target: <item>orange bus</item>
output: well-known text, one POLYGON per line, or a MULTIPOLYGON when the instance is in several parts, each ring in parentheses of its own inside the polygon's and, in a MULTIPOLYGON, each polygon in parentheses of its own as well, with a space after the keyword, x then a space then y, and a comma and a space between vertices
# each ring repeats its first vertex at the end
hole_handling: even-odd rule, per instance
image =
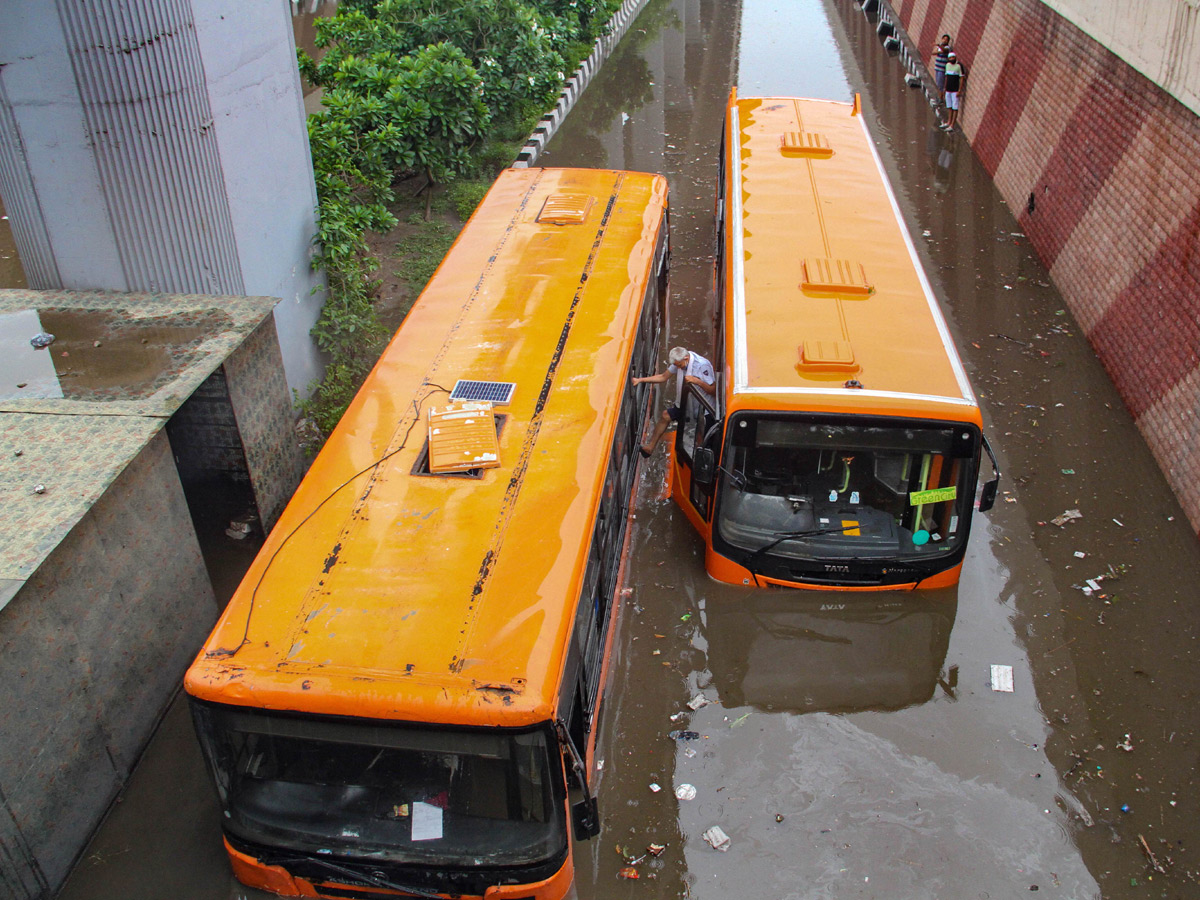
POLYGON ((856 103, 852 104, 788 98, 738 98, 735 91, 729 100, 721 147, 716 207, 716 396, 686 385, 671 464, 671 494, 706 541, 706 570, 718 580, 742 585, 870 590, 944 587, 957 582, 970 528, 982 447, 989 454, 995 475, 981 490, 979 509, 992 507, 1000 473, 982 432, 980 410, 856 103))
POLYGON ((580 839, 598 832, 594 785, 597 714, 612 642, 649 391, 628 381, 655 366, 667 287, 668 210, 665 178, 614 171, 532 169, 504 171, 473 215, 310 469, 185 677, 196 730, 219 797, 225 844, 235 875, 245 884, 285 896, 562 898, 573 883, 571 830, 580 839))

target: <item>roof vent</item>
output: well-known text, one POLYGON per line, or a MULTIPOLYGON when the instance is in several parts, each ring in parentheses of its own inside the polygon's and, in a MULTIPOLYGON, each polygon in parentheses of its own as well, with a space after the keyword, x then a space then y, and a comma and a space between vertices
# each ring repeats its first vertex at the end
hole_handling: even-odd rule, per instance
POLYGON ((438 408, 430 408, 428 412, 428 456, 429 472, 436 474, 445 474, 499 466, 497 435, 492 405, 486 402, 461 402, 438 408))
POLYGON ((800 348, 800 367, 804 369, 846 372, 857 371, 859 367, 855 359, 853 348, 850 342, 837 340, 805 340, 800 348))
POLYGON ((803 131, 783 133, 781 137, 781 152, 786 156, 797 156, 813 158, 830 158, 833 154, 833 150, 825 136, 819 133, 803 131))
POLYGON ((868 295, 874 292, 874 287, 868 282, 864 267, 855 261, 824 258, 806 258, 803 263, 804 275, 801 288, 807 291, 847 294, 868 295))
POLYGON ((515 383, 467 380, 459 379, 455 384, 450 393, 450 401, 485 401, 498 406, 504 406, 509 405, 516 387, 515 383))
POLYGON ((574 225, 583 224, 593 203, 593 198, 587 194, 569 193, 556 193, 547 197, 537 218, 538 223, 562 225, 574 225))

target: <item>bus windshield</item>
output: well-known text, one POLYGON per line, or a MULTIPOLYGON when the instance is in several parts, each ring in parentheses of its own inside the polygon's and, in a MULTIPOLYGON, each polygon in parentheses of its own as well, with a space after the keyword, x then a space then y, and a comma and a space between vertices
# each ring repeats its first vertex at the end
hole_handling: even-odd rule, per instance
POLYGON ((439 729, 371 720, 328 719, 195 703, 193 709, 199 735, 214 775, 231 835, 286 852, 411 864, 450 866, 511 865, 543 861, 564 849, 567 840, 561 768, 552 765, 550 728, 522 731, 439 729))
POLYGON ((906 563, 953 553, 965 538, 974 492, 980 436, 974 425, 914 423, 884 424, 877 420, 853 425, 844 419, 819 420, 808 416, 754 415, 736 415, 730 425, 730 443, 721 465, 726 474, 717 509, 716 534, 747 563, 763 559, 807 561, 848 560, 902 560, 906 563))

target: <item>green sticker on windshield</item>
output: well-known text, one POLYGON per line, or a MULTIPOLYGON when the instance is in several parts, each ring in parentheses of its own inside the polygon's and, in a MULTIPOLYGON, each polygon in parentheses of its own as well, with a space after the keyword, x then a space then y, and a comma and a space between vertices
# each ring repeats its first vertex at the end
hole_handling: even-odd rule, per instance
POLYGON ((957 495, 957 490, 956 486, 951 486, 942 488, 911 492, 909 496, 910 505, 918 505, 955 500, 957 495))

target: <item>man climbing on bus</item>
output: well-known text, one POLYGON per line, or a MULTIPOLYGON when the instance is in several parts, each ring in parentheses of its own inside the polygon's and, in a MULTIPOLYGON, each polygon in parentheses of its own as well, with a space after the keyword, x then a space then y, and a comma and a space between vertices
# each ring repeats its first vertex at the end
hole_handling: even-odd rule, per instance
POLYGON ((667 382, 672 375, 676 376, 676 392, 674 404, 663 411, 648 442, 640 448, 641 455, 646 459, 654 452, 671 422, 679 420, 682 414, 683 384, 694 384, 710 395, 715 395, 715 374, 711 362, 698 354, 683 347, 674 347, 669 354, 669 366, 662 372, 654 375, 632 378, 633 385, 645 383, 658 384, 667 382))

